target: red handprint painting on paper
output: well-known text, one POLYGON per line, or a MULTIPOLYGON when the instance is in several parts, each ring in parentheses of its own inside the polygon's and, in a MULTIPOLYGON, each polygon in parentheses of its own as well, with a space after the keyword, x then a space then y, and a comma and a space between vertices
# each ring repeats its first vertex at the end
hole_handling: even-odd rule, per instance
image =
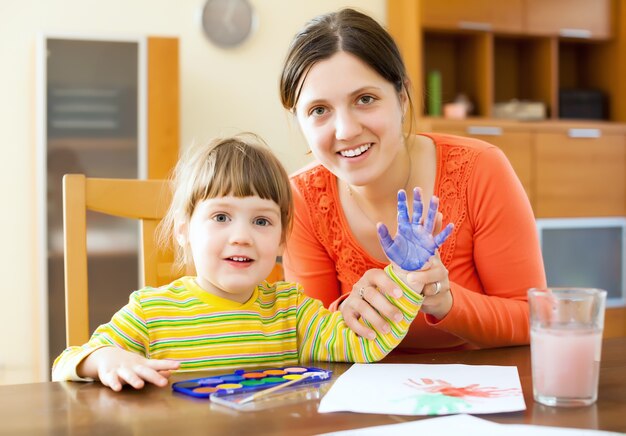
POLYGON ((432 415, 447 413, 469 412, 472 408, 472 398, 495 398, 507 396, 521 395, 521 390, 517 388, 504 389, 476 384, 471 384, 464 386, 455 386, 444 380, 433 380, 429 378, 421 378, 421 382, 410 378, 403 384, 419 391, 420 394, 402 399, 415 401, 414 408, 415 413, 424 413, 432 415))

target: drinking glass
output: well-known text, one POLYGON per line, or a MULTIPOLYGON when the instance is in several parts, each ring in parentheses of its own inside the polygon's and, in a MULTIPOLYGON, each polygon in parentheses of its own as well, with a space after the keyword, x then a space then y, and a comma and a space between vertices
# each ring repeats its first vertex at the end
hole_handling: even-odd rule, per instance
POLYGON ((534 400, 548 406, 559 406, 570 407, 590 405, 596 401, 597 396, 606 295, 607 291, 591 288, 552 288, 538 289, 528 290, 530 317, 531 354, 533 389, 534 400))

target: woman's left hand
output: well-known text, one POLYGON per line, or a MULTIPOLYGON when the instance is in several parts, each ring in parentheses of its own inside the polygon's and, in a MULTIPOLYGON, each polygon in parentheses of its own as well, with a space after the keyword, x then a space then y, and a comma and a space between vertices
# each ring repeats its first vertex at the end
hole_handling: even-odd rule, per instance
POLYGON ((438 251, 434 256, 432 256, 420 270, 408 272, 405 279, 408 285, 413 289, 423 289, 422 294, 424 298, 420 311, 433 316, 439 320, 445 317, 452 307, 453 301, 453 297, 450 291, 450 284, 448 275, 448 271, 441 261, 438 251))

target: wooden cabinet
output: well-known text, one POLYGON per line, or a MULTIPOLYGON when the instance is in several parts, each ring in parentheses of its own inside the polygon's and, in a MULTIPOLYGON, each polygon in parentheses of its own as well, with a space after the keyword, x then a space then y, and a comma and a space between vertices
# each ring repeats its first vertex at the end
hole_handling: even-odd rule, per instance
POLYGON ((388 28, 400 46, 414 90, 417 107, 424 108, 418 116, 428 116, 427 106, 421 103, 424 94, 434 95, 426 86, 428 75, 436 71, 441 78, 441 103, 446 104, 463 93, 471 100, 475 108, 471 115, 481 117, 493 117, 495 104, 516 100, 540 103, 545 107, 548 119, 557 120, 565 116, 559 105, 559 94, 563 90, 599 91, 605 102, 601 117, 609 121, 626 122, 626 83, 622 80, 626 75, 626 32, 617 32, 611 36, 611 26, 618 30, 621 23, 626 24, 626 8, 618 8, 618 0, 520 0, 516 1, 474 0, 395 0, 387 3, 388 28), (509 14, 526 23, 522 27, 511 22, 509 14), (570 31, 586 24, 587 33, 570 31), (487 23, 487 25, 468 25, 468 23, 487 23))
POLYGON ((474 119, 457 121, 431 118, 421 126, 432 131, 473 137, 487 141, 501 148, 507 156, 527 193, 537 218, 609 216, 626 216, 626 125, 603 123, 590 124, 584 123, 529 123, 523 124, 507 121, 474 119))
POLYGON ((538 217, 613 216, 626 215, 626 155, 625 151, 626 93, 626 32, 618 31, 626 22, 626 9, 619 0, 525 0, 501 3, 484 0, 394 0, 387 3, 388 27, 401 49, 413 87, 415 108, 424 108, 416 114, 415 126, 430 124, 433 131, 473 136, 492 142, 504 150, 523 184, 538 217), (437 70, 441 79, 441 99, 443 104, 453 101, 460 93, 468 96, 476 108, 469 119, 456 122, 429 115, 422 101, 427 89, 427 76, 437 70), (565 90, 599 90, 606 98, 606 120, 566 120, 562 118, 563 108, 559 108, 559 93, 565 90), (495 103, 523 100, 542 103, 547 110, 547 119, 529 122, 493 118, 495 103), (519 32, 497 27, 469 28, 458 23, 488 21, 499 13, 501 6, 525 17, 525 25, 519 32), (589 39, 557 30, 579 27, 583 24, 592 33, 589 39))
POLYGON ((421 25, 429 29, 460 29, 536 35, 559 36, 575 38, 608 39, 611 35, 612 28, 611 17, 613 0, 434 0, 421 0, 421 25))
POLYGON ((565 37, 582 38, 605 39, 611 37, 611 10, 612 4, 611 0, 525 0, 526 21, 525 26, 526 32, 535 35, 557 35, 565 37))
POLYGON ((422 25, 427 28, 454 28, 470 30, 480 30, 510 32, 520 32, 523 28, 523 0, 510 0, 506 1, 490 0, 478 0, 469 2, 464 0, 423 0, 421 3, 422 25))
MULTIPOLYGON (((490 116, 492 96, 492 71, 490 57, 493 39, 488 33, 462 33, 424 32, 424 39, 423 76, 425 80, 430 72, 437 71, 441 77, 441 99, 443 103, 451 102, 460 94, 467 96, 474 106, 474 113, 480 116, 490 116)), ((425 83, 420 88, 429 92, 425 83)))
POLYGON ((558 47, 555 39, 549 38, 533 38, 505 36, 495 36, 493 51, 493 104, 508 102, 514 100, 540 102, 545 106, 547 117, 557 116, 557 66, 556 54, 558 47))
MULTIPOLYGON (((422 130, 469 136, 485 140, 501 148, 507 156, 527 193, 537 218, 561 218, 626 216, 626 52, 626 9, 624 0, 409 0, 387 1, 388 28, 400 47, 413 88, 413 101, 417 110, 415 125, 422 130), (517 100, 543 105, 546 118, 529 121, 495 118, 497 105, 517 100), (461 93, 470 98, 475 109, 466 120, 448 120, 441 117, 438 110, 428 111, 429 106, 437 108, 455 100, 461 93), (438 104, 422 104, 425 95, 438 104), (595 107, 583 99, 587 97, 599 102, 595 107)), ((624 311, 607 311, 606 335, 624 334, 624 311)))
POLYGON ((537 217, 574 217, 597 216, 619 216, 626 215, 625 204, 625 177, 626 149, 624 131, 611 132, 598 128, 563 128, 553 132, 538 132, 535 137, 536 167, 536 184, 534 208, 537 217))

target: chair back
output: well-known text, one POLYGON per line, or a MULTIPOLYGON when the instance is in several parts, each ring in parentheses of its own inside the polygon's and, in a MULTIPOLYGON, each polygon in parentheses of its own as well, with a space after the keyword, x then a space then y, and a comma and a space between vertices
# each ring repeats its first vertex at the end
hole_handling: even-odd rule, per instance
POLYGON ((140 224, 140 286, 159 286, 170 282, 181 274, 173 269, 173 250, 160 250, 156 245, 155 231, 157 226, 166 213, 171 201, 171 189, 169 181, 158 180, 90 178, 80 174, 68 174, 63 177, 64 271, 65 279, 66 339, 67 346, 85 344, 90 336, 87 261, 87 211, 90 210, 114 216, 139 220, 140 224))

